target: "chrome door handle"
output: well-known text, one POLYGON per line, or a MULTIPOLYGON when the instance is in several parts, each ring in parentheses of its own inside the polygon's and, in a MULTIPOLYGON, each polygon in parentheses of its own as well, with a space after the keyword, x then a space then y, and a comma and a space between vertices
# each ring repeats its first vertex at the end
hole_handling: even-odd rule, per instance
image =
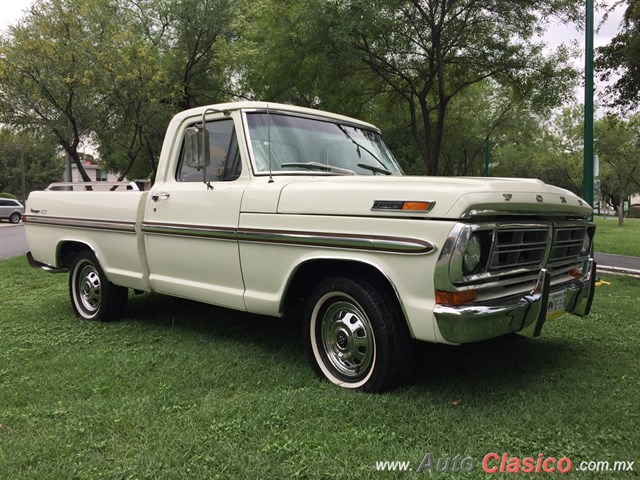
POLYGON ((170 196, 170 194, 166 192, 161 192, 152 195, 151 198, 153 201, 157 201, 161 199, 168 199, 170 196))

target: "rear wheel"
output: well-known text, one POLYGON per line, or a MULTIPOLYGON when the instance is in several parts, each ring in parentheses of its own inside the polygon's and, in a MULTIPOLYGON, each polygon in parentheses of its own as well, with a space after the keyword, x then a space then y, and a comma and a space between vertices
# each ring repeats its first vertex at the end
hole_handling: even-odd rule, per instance
POLYGON ((412 342, 403 317, 395 300, 383 289, 361 278, 331 277, 320 282, 314 289, 308 300, 305 310, 305 340, 308 358, 318 375, 339 386, 366 392, 378 392, 388 390, 397 384, 406 372, 411 354, 412 342))
POLYGON ((16 224, 19 222, 20 222, 21 216, 21 214, 17 212, 15 212, 10 215, 9 220, 11 223, 16 224))
POLYGON ((124 287, 114 285, 107 279, 94 254, 89 251, 82 251, 74 258, 69 275, 69 289, 71 302, 75 313, 78 317, 86 320, 107 321, 116 319, 120 316, 127 301, 128 290, 124 287))

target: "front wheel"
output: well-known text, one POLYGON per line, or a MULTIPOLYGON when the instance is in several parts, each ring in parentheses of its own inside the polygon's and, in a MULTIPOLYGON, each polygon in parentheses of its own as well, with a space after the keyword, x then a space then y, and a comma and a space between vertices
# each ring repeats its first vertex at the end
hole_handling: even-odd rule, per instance
POLYGON ((9 220, 11 223, 16 224, 20 222, 21 218, 21 214, 17 212, 15 212, 10 215, 9 220))
POLYGON ((307 302, 305 310, 305 342, 308 356, 313 368, 319 376, 339 386, 366 392, 379 392, 387 390, 397 384, 406 372, 411 354, 412 342, 403 317, 397 304, 385 290, 361 278, 331 277, 320 282, 314 289, 307 302))
POLYGON ((124 287, 114 285, 107 279, 94 254, 89 251, 84 251, 75 256, 70 270, 69 281, 69 289, 71 302, 75 313, 78 317, 86 320, 107 321, 118 319, 127 301, 128 290, 124 287))

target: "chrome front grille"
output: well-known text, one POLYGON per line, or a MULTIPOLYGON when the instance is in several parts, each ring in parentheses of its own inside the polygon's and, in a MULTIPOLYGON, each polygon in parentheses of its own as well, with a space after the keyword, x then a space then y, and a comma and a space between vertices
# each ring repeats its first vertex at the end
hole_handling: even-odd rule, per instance
POLYGON ((452 232, 456 243, 451 249, 443 248, 443 256, 448 251, 452 252, 447 280, 457 287, 490 288, 499 285, 513 285, 535 281, 537 273, 542 268, 548 268, 552 276, 569 275, 570 270, 580 266, 587 254, 582 250, 594 234, 595 226, 585 221, 576 220, 572 221, 524 223, 496 223, 458 224, 452 232), (464 261, 467 246, 472 236, 478 236, 481 246, 481 256, 477 267, 471 272, 465 272, 464 261))
POLYGON ((496 230, 494 238, 494 243, 490 260, 488 264, 488 271, 493 272, 524 267, 536 267, 543 261, 547 246, 549 234, 549 228, 539 228, 533 229, 519 228, 513 229, 496 230))
POLYGON ((549 264, 559 264, 576 262, 580 256, 587 230, 585 226, 571 226, 573 227, 559 228, 555 229, 551 253, 549 260, 549 264))

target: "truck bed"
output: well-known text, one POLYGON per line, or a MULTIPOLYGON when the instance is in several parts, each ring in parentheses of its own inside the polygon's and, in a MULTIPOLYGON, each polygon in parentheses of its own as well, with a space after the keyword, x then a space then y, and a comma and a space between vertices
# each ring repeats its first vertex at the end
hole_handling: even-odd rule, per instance
POLYGON ((97 256, 106 274, 116 283, 140 290, 149 290, 148 273, 144 252, 144 243, 140 234, 140 226, 144 206, 148 192, 130 190, 124 191, 49 191, 33 192, 29 198, 25 222, 29 247, 34 258, 54 268, 58 268, 65 255, 60 246, 65 244, 65 248, 72 248, 74 243, 89 245, 97 256))

